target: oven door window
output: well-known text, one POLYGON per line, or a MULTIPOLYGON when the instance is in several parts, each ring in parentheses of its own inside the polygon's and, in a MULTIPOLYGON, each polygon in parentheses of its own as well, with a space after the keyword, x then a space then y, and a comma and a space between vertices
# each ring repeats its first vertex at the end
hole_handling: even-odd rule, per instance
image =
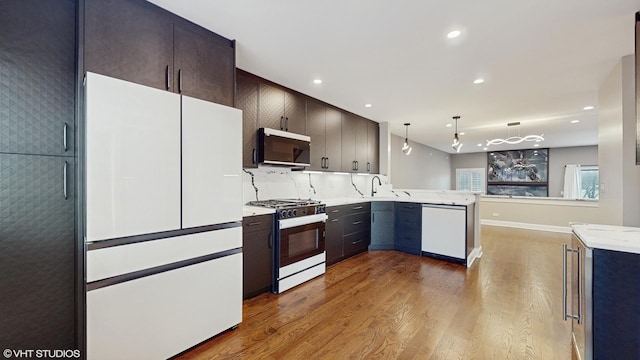
POLYGON ((325 245, 324 232, 325 228, 324 223, 316 223, 281 230, 280 249, 280 267, 285 266, 310 257, 323 253, 325 250, 325 245))

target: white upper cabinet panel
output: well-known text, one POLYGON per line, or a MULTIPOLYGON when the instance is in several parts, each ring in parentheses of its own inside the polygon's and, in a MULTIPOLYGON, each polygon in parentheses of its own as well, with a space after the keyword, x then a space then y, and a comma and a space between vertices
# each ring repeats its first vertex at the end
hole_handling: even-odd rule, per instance
POLYGON ((237 109, 184 96, 182 100, 182 203, 183 212, 182 225, 185 228, 242 220, 242 112, 237 109))
POLYGON ((93 241, 179 229, 180 219, 180 95, 92 73, 87 73, 86 88, 86 227, 87 241, 93 241))

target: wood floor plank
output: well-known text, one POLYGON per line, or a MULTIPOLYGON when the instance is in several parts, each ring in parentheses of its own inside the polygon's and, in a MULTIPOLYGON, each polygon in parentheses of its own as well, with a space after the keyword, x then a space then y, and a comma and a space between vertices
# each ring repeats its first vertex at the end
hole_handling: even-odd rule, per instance
POLYGON ((179 359, 502 359, 570 359, 570 323, 562 320, 562 242, 569 242, 569 235, 543 232, 483 226, 481 233, 484 255, 470 268, 429 258, 392 251, 376 251, 361 254, 328 267, 326 274, 279 295, 263 294, 243 302, 243 321, 237 329, 222 334, 180 355, 179 359))

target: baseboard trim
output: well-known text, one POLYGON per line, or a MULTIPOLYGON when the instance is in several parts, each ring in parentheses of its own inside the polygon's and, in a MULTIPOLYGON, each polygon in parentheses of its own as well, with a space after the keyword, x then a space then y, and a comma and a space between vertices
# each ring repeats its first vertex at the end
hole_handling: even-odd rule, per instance
POLYGON ((518 228, 532 230, 544 231, 562 233, 571 233, 571 228, 569 227, 555 226, 551 225, 537 224, 514 222, 493 220, 481 219, 481 225, 499 226, 501 227, 518 228))
POLYGON ((481 258, 483 254, 482 250, 482 246, 480 246, 478 247, 473 249, 471 253, 469 255, 467 259, 467 267, 471 267, 474 261, 477 259, 481 258))

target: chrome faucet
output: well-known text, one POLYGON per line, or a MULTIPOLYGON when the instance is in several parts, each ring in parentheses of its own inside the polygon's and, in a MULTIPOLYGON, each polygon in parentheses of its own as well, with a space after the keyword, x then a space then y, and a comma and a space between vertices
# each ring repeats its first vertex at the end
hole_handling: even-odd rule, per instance
POLYGON ((378 192, 374 190, 374 181, 377 177, 378 181, 380 187, 382 184, 381 179, 377 175, 372 177, 371 195, 372 198, 378 192))

